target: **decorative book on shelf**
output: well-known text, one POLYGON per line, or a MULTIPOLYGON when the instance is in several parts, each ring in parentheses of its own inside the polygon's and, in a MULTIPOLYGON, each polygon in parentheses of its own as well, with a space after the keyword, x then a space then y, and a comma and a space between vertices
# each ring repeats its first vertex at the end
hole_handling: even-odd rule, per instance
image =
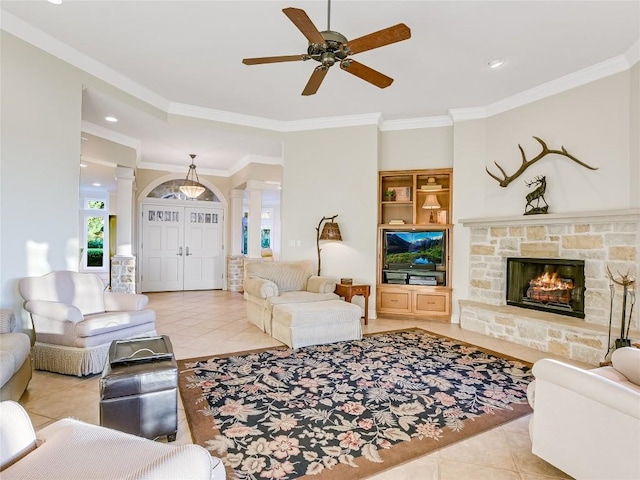
POLYGON ((389 220, 388 224, 391 225, 401 225, 405 224, 405 221, 400 219, 391 219, 393 220, 389 220))
POLYGON ((435 177, 429 177, 427 178, 427 182, 428 183, 421 185, 420 189, 423 191, 431 191, 442 190, 442 185, 437 184, 436 181, 435 177))

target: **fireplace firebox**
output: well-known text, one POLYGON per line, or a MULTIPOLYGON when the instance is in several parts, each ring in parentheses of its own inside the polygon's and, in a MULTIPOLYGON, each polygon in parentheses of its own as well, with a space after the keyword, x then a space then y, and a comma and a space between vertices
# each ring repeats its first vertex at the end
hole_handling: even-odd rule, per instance
POLYGON ((585 261, 581 260, 528 258, 507 258, 507 285, 506 300, 508 305, 513 305, 525 308, 550 312, 585 319, 584 306, 585 277, 584 272, 585 261))

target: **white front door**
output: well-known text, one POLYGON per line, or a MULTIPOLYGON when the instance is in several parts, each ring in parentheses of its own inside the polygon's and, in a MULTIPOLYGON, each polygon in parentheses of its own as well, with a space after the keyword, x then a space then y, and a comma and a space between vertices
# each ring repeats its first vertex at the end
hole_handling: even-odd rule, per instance
POLYGON ((223 287, 223 273, 224 263, 222 237, 222 228, 223 210, 214 208, 199 208, 163 205, 142 205, 142 265, 141 292, 219 289, 223 287))
POLYGON ((223 263, 222 226, 222 209, 185 208, 185 234, 184 241, 185 249, 184 290, 218 289, 222 288, 223 277, 222 272, 223 263))

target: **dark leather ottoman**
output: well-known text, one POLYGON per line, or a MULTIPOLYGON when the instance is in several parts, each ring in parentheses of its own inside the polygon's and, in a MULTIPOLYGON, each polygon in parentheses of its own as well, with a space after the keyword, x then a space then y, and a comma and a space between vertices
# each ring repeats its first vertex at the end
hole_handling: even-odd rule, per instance
POLYGON ((151 439, 166 435, 169 441, 175 441, 177 432, 177 398, 178 372, 170 340, 167 336, 153 337, 115 341, 111 344, 105 367, 100 380, 100 425, 151 439))

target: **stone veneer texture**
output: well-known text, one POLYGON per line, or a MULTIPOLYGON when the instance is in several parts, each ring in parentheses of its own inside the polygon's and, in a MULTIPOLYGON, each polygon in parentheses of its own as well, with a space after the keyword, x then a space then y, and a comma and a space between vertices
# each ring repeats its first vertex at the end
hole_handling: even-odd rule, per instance
POLYGON ((243 292, 244 263, 244 256, 240 255, 227 256, 227 289, 232 292, 243 292))
POLYGON ((136 293, 136 286, 135 282, 136 272, 136 264, 135 257, 114 256, 111 260, 111 291, 117 293, 136 293))
MULTIPOLYGON (((518 225, 516 220, 510 226, 497 221, 495 226, 471 226, 469 301, 461 301, 461 314, 460 321, 462 328, 479 332, 592 364, 598 364, 606 352, 611 300, 610 281, 607 274, 607 266, 617 279, 622 273, 637 276, 639 269, 639 220, 617 220, 613 217, 602 216, 587 219, 536 225, 518 225), (506 306, 506 257, 581 259, 585 261, 585 320, 578 320, 560 315, 506 306)), ((622 307, 622 287, 615 286, 613 304, 612 340, 619 337, 622 307)), ((637 333, 639 307, 634 312, 631 324, 632 333, 637 333)), ((540 216, 540 223, 544 222, 544 216, 540 216)), ((631 306, 627 303, 627 316, 631 306)))

